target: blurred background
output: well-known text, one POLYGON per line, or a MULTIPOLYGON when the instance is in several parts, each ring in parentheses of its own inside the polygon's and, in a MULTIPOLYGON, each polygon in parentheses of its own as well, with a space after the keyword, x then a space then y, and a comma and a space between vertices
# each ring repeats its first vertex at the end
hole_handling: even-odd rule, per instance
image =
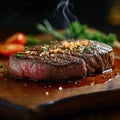
MULTIPOLYGON (((5 1, 1 1, 0 6, 0 31, 1 39, 5 36, 12 33, 19 31, 21 31, 27 33, 32 33, 37 34, 38 32, 36 28, 36 24, 39 23, 41 23, 45 18, 49 20, 55 27, 59 29, 61 27, 62 29, 61 23, 52 17, 55 10, 60 0, 43 0, 39 1, 29 0, 9 1, 3 0, 5 1)), ((88 26, 97 28, 98 29, 102 30, 102 31, 107 33, 110 32, 117 33, 119 37, 120 29, 120 1, 118 0, 71 0, 68 2, 72 3, 69 7, 70 11, 75 15, 82 24, 88 24, 88 26)), ((61 0, 63 1, 65 0, 61 0)))

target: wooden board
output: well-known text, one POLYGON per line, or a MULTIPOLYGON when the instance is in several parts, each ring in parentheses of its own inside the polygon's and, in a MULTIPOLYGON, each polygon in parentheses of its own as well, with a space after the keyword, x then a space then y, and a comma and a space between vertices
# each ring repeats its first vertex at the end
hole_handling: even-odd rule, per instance
POLYGON ((9 118, 26 119, 33 119, 48 118, 53 117, 53 113, 55 118, 56 117, 63 115, 71 114, 77 112, 81 112, 94 110, 109 109, 120 106, 120 73, 120 48, 115 47, 114 49, 115 55, 115 64, 113 68, 113 70, 108 71, 102 74, 99 74, 82 79, 74 80, 63 83, 49 83, 39 82, 24 80, 15 79, 8 76, 6 67, 8 63, 8 59, 4 58, 1 56, 0 60, 0 64, 4 65, 2 66, 4 67, 0 69, 0 115, 6 116, 6 114, 9 118))

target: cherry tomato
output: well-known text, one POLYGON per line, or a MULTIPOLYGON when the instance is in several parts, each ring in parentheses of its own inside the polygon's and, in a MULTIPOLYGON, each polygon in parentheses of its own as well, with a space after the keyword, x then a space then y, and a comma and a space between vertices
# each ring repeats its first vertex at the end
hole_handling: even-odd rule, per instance
POLYGON ((9 37, 5 40, 5 44, 15 43, 20 44, 24 44, 22 45, 26 44, 27 40, 27 38, 25 34, 21 32, 17 32, 19 33, 16 33, 9 37))
POLYGON ((4 56, 9 57, 11 54, 24 50, 24 45, 20 44, 16 44, 15 43, 11 44, 4 44, 0 45, 0 54, 2 54, 4 56))

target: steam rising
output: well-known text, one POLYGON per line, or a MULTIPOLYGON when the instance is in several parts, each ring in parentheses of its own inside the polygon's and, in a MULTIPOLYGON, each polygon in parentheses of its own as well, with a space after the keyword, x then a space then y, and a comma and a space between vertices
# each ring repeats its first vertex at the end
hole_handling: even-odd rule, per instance
POLYGON ((54 14, 54 17, 58 18, 56 19, 60 21, 58 22, 63 22, 61 24, 66 28, 70 26, 71 24, 70 25, 71 21, 76 20, 78 19, 71 13, 69 9, 69 5, 71 5, 73 8, 72 4, 69 4, 69 0, 60 0, 59 4, 58 4, 54 14))

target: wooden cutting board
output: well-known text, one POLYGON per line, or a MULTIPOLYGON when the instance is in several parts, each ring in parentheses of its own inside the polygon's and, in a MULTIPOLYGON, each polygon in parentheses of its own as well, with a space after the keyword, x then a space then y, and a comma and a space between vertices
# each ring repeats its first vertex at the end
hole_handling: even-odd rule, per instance
POLYGON ((0 115, 7 116, 10 118, 25 119, 33 119, 48 118, 53 117, 53 113, 55 117, 59 116, 64 115, 76 112, 81 112, 90 110, 103 109, 107 109, 120 106, 120 52, 120 48, 116 47, 114 48, 115 58, 115 63, 113 69, 106 72, 102 74, 99 74, 85 78, 81 79, 73 80, 68 80, 67 82, 61 83, 52 83, 48 82, 48 83, 32 81, 27 80, 23 80, 12 78, 8 75, 7 70, 8 59, 1 56, 0 59, 0 65, 3 65, 3 68, 0 68, 0 115))

